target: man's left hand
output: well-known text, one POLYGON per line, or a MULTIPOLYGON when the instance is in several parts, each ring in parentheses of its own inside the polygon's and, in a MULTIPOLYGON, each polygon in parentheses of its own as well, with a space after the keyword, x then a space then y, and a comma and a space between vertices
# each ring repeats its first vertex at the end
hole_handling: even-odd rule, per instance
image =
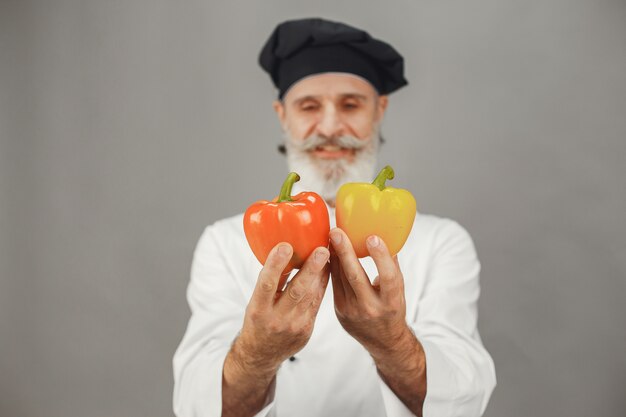
POLYGON ((374 235, 367 238, 367 248, 378 269, 378 275, 372 283, 358 260, 348 236, 338 227, 330 232, 332 246, 330 264, 336 315, 343 328, 369 351, 374 358, 379 357, 393 350, 410 332, 405 319, 406 307, 403 276, 398 263, 397 256, 392 257, 382 239, 374 235))

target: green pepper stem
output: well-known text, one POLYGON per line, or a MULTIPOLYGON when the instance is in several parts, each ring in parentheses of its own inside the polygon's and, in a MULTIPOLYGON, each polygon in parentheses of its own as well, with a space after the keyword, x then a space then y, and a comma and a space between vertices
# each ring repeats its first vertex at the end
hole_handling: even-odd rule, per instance
POLYGON ((297 182, 300 180, 300 176, 294 172, 290 172, 287 177, 282 186, 280 192, 277 203, 292 201, 291 194, 292 188, 295 182, 297 182))
POLYGON ((394 178, 394 171, 391 166, 387 165, 381 170, 375 179, 372 183, 372 184, 377 186, 381 191, 385 189, 386 187, 385 182, 394 178))

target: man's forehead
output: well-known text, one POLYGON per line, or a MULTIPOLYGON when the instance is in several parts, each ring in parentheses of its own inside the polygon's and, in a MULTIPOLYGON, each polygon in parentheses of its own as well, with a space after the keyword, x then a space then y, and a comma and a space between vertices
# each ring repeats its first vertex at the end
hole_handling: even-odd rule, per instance
POLYGON ((372 99, 377 97, 378 93, 369 82, 358 76, 346 73, 324 73, 309 76, 300 80, 291 87, 284 96, 285 102, 290 102, 301 101, 307 98, 314 99, 329 98, 336 99, 350 97, 363 100, 372 99))

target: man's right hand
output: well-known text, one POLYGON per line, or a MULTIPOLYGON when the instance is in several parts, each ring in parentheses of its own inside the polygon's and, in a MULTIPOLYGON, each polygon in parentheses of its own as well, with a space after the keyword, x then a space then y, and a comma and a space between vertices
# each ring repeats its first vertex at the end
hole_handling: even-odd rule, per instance
POLYGON ((284 270, 292 256, 293 248, 287 243, 279 243, 271 251, 259 275, 256 286, 246 310, 243 326, 240 334, 233 344, 225 360, 223 372, 223 388, 222 393, 223 415, 253 415, 262 408, 267 398, 272 382, 281 363, 302 349, 311 337, 315 320, 321 304, 329 279, 328 248, 318 247, 305 262, 302 268, 291 280, 283 292, 278 288, 284 270))
POLYGON ((259 368, 277 368, 282 362, 302 349, 310 338, 316 317, 328 282, 329 270, 327 263, 329 256, 328 248, 318 247, 306 261, 302 268, 288 284, 285 290, 280 292, 278 287, 282 272, 292 256, 292 247, 287 243, 281 243, 272 249, 258 278, 257 284, 247 308, 241 333, 236 342, 249 365, 259 368))

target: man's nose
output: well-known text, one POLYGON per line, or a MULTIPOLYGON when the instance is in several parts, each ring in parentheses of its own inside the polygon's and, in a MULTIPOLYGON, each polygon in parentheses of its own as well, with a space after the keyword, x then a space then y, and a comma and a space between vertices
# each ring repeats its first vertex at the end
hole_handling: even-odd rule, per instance
POLYGON ((340 116, 334 106, 327 106, 324 110, 319 121, 317 125, 317 133, 322 136, 328 137, 329 138, 341 136, 344 132, 343 131, 343 124, 340 116))

